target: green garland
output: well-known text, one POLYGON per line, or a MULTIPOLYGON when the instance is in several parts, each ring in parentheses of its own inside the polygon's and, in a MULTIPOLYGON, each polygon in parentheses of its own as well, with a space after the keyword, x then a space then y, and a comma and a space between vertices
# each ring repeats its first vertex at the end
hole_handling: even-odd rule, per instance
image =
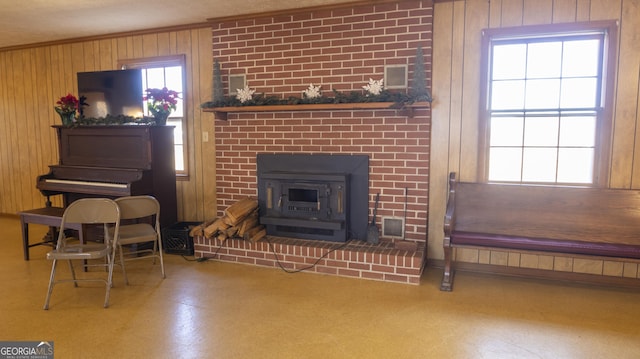
POLYGON ((82 116, 76 119, 73 126, 80 126, 103 125, 154 125, 156 120, 152 117, 146 117, 138 118, 130 116, 122 115, 108 115, 105 117, 96 118, 92 117, 84 117, 82 116))
POLYGON ((301 97, 290 97, 286 99, 279 98, 275 96, 266 96, 263 94, 256 95, 250 100, 243 103, 235 96, 225 96, 222 100, 214 101, 209 101, 201 104, 201 108, 231 107, 248 106, 290 105, 305 104, 328 104, 351 103, 390 102, 394 102, 398 108, 418 101, 412 95, 384 90, 379 95, 364 94, 363 92, 353 91, 345 93, 333 90, 333 97, 320 96, 315 98, 301 97))

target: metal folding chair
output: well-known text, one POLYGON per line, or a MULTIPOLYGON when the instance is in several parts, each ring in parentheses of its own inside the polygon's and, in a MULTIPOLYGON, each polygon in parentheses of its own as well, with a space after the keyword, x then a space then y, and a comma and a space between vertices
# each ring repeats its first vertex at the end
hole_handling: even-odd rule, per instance
POLYGON ((120 208, 121 220, 119 239, 117 245, 119 253, 119 262, 122 266, 126 284, 129 284, 126 272, 125 265, 125 261, 152 258, 155 265, 156 257, 160 262, 162 278, 166 278, 163 257, 163 252, 159 219, 160 217, 160 203, 152 196, 128 196, 118 198, 115 200, 120 208), (128 246, 131 248, 125 257, 123 246, 128 246), (152 247, 144 246, 148 242, 152 247))
POLYGON ((117 203, 111 199, 101 198, 85 198, 72 202, 65 210, 63 215, 56 248, 46 254, 47 259, 53 260, 47 295, 43 309, 47 310, 54 285, 63 282, 73 282, 77 288, 79 282, 90 281, 100 281, 105 283, 106 290, 104 308, 108 307, 109 303, 110 290, 112 286, 113 271, 116 247, 118 242, 120 223, 120 209, 117 203), (64 230, 72 224, 91 225, 102 225, 104 232, 104 241, 100 243, 84 243, 75 238, 66 236, 64 230), (72 260, 82 260, 84 265, 88 267, 107 267, 107 278, 88 277, 79 279, 74 269, 72 260), (57 265, 59 260, 67 260, 71 271, 71 279, 55 279, 57 265), (101 263, 96 263, 95 259, 106 259, 101 263))

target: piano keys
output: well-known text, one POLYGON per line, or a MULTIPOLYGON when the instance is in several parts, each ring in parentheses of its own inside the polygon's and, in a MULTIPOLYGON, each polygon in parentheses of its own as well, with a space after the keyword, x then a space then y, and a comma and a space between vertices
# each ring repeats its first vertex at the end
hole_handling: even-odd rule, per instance
POLYGON ((130 193, 130 185, 125 183, 92 182, 86 181, 67 180, 57 179, 49 179, 45 178, 44 181, 47 185, 56 186, 61 190, 66 186, 71 190, 73 190, 78 193, 88 193, 92 194, 98 191, 104 191, 109 190, 118 191, 126 191, 130 193), (86 188, 86 192, 82 190, 86 188))
POLYGON ((139 169, 117 168, 107 168, 84 166, 71 166, 51 165, 49 174, 41 176, 37 186, 41 190, 45 189, 48 193, 55 192, 62 193, 67 192, 109 196, 125 196, 134 193, 144 193, 149 188, 153 186, 151 176, 152 172, 139 169))
POLYGON ((36 186, 47 198, 47 204, 50 205, 49 196, 62 195, 64 206, 80 198, 93 197, 106 197, 113 198, 132 195, 151 195, 157 198, 161 206, 161 227, 167 227, 177 222, 177 208, 173 126, 121 125, 116 126, 85 126, 73 127, 53 126, 57 133, 59 149, 59 163, 50 167, 49 173, 39 176, 36 186))

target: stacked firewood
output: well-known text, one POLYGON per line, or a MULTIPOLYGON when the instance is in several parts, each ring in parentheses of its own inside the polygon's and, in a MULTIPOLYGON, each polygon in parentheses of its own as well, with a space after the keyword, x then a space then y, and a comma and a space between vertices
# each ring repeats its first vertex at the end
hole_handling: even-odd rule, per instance
POLYGON ((204 236, 210 239, 217 239, 221 241, 231 238, 235 238, 242 239, 253 242, 257 242, 266 236, 266 230, 264 226, 259 224, 258 209, 258 204, 257 200, 247 197, 236 202, 227 208, 224 212, 224 216, 211 221, 206 222, 193 228, 190 232, 190 236, 204 236))

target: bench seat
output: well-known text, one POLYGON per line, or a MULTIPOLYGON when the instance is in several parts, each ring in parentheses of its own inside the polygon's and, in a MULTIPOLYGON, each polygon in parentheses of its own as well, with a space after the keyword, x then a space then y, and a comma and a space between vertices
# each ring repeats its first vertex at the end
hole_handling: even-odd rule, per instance
POLYGON ((459 246, 472 246, 496 248, 515 250, 536 251, 560 253, 599 256, 640 259, 640 246, 620 244, 556 239, 536 238, 532 237, 510 236, 506 235, 458 231, 451 234, 454 242, 459 246))
POLYGON ((449 175, 449 193, 444 221, 444 272, 440 290, 451 291, 453 283, 453 247, 472 247, 493 248, 517 251, 530 251, 619 258, 640 260, 640 191, 636 190, 532 185, 458 182, 455 173, 449 175))

